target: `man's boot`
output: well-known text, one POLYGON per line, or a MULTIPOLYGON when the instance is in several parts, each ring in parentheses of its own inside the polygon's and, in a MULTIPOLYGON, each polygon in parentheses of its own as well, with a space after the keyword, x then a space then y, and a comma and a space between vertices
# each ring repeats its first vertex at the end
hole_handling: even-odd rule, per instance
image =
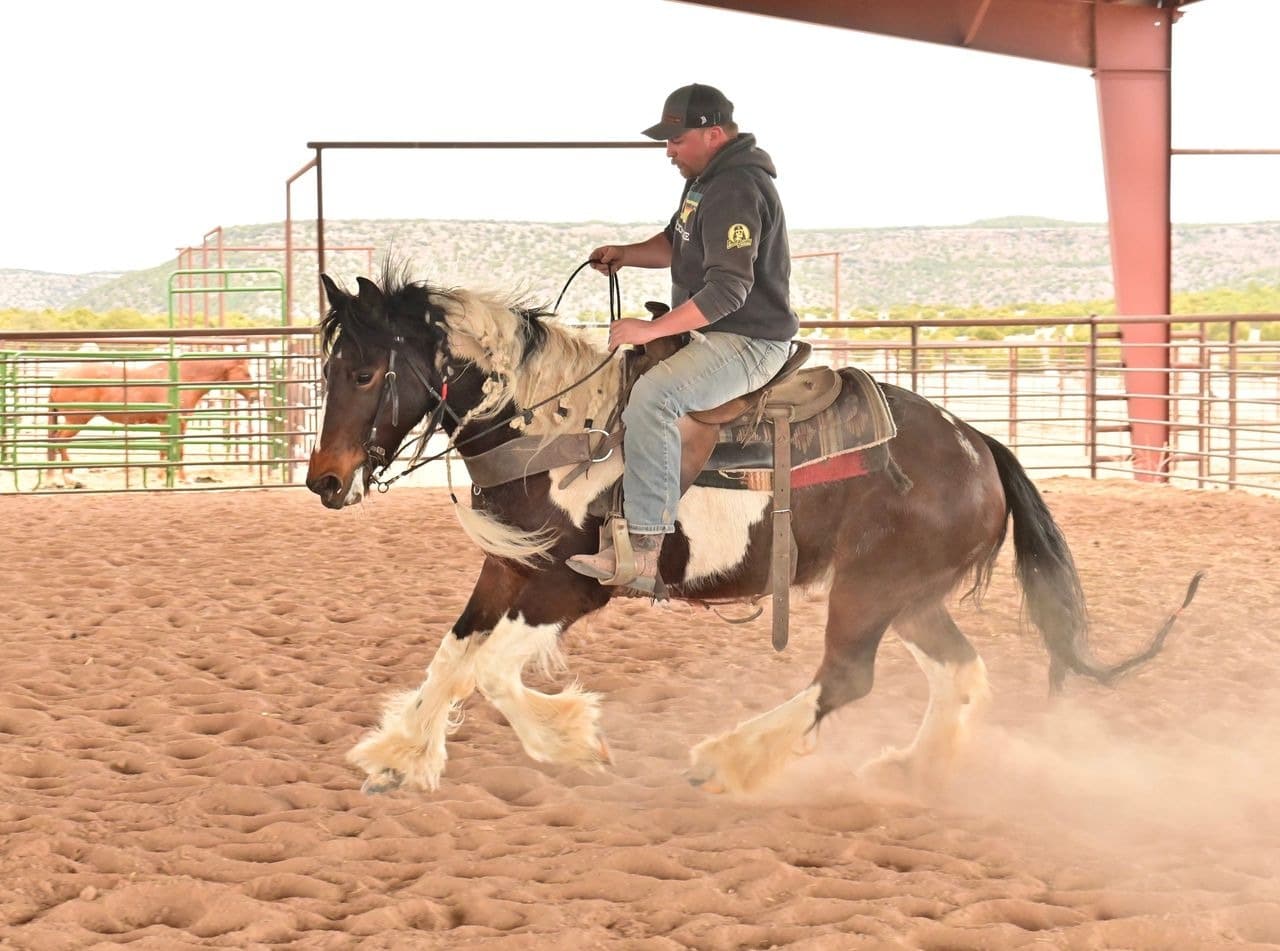
POLYGON ((628 533, 625 538, 630 551, 619 551, 619 545, 610 546, 593 555, 576 555, 567 560, 567 565, 573 570, 588 577, 596 578, 604 585, 629 587, 653 596, 658 588, 658 560, 663 538, 663 533, 646 534, 628 533))

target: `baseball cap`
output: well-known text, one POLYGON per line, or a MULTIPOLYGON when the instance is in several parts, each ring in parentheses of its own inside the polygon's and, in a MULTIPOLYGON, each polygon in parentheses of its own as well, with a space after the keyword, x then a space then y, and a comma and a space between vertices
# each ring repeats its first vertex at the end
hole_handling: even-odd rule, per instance
POLYGON ((688 129, 705 128, 731 122, 733 105, 720 90, 708 85, 695 83, 678 88, 668 96, 663 106, 662 121, 644 130, 643 135, 656 140, 668 140, 688 129))

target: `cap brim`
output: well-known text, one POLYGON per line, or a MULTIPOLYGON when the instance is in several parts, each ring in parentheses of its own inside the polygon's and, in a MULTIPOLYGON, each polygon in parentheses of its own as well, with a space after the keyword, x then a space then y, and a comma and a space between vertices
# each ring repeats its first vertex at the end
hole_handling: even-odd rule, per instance
POLYGON ((668 140, 677 136, 685 131, 684 127, 676 123, 671 123, 661 122, 644 130, 642 134, 652 139, 661 141, 668 140))

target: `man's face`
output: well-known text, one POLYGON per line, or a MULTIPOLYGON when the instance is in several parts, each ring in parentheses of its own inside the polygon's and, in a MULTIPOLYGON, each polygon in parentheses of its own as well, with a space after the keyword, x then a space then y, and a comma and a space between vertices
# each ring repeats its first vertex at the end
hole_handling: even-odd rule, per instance
POLYGON ((704 171, 717 150, 724 140, 724 133, 718 126, 707 129, 686 130, 674 138, 667 140, 666 155, 686 179, 695 178, 704 171))

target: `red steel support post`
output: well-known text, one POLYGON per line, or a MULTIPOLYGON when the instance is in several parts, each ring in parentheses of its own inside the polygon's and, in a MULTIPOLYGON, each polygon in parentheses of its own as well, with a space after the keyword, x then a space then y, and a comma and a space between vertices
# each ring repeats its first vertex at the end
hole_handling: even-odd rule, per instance
MULTIPOLYGON (((1096 81, 1108 205, 1111 248, 1117 311, 1119 315, 1168 315, 1170 307, 1170 240, 1169 235, 1171 15, 1169 10, 1107 4, 1095 4, 1096 81)), ((1120 326, 1135 476, 1142 481, 1165 481, 1168 466, 1170 327, 1167 323, 1125 323, 1120 326)))
POLYGON ((285 287, 286 309, 286 324, 292 327, 294 310, 293 277, 293 225, 291 191, 293 183, 313 167, 316 161, 314 158, 305 164, 286 180, 286 202, 284 242, 285 246, 285 287))
POLYGON ((314 167, 315 171, 316 193, 316 236, 317 258, 317 318, 325 313, 325 290, 318 276, 325 272, 326 264, 326 254, 324 228, 323 183, 322 149, 318 145, 315 149, 314 167))

